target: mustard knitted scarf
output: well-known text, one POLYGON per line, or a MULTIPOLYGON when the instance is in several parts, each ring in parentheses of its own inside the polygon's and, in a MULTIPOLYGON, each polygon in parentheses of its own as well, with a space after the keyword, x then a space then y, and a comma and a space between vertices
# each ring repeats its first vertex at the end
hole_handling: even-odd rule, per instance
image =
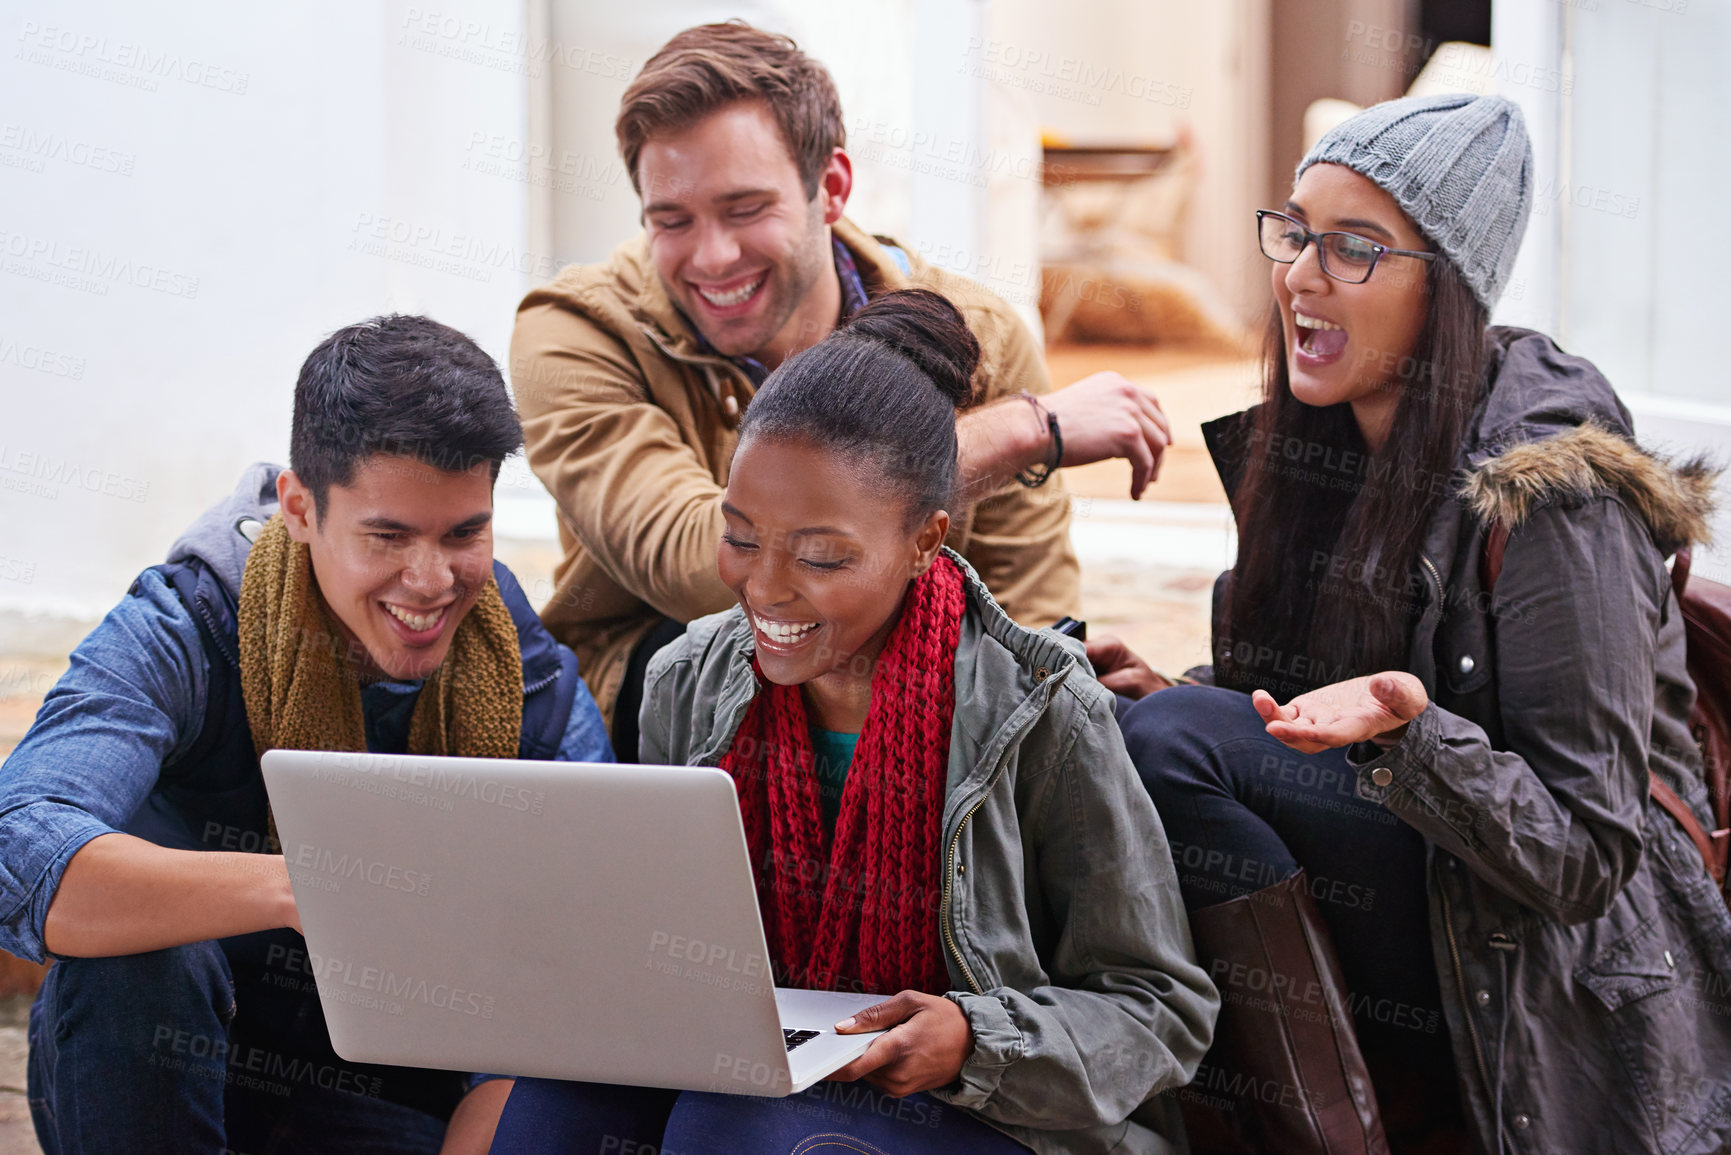
MULTIPOLYGON (((272 748, 358 752, 367 750, 361 696, 364 652, 339 625, 316 586, 307 545, 293 541, 280 514, 272 517, 253 544, 244 571, 239 606, 239 642, 241 677, 247 718, 258 754, 272 748)), ((521 658, 515 626, 495 581, 491 578, 459 626, 442 665, 424 682, 411 719, 407 751, 413 754, 511 758, 519 752, 523 700, 521 658)), ((277 844, 273 817, 269 832, 273 850, 277 844)))

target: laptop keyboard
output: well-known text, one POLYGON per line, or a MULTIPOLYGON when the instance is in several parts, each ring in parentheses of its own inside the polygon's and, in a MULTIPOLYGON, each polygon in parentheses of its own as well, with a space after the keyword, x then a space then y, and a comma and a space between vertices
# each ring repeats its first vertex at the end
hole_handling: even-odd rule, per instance
POLYGON ((823 1032, 810 1030, 803 1030, 783 1029, 786 1050, 790 1052, 814 1038, 818 1037, 823 1032))

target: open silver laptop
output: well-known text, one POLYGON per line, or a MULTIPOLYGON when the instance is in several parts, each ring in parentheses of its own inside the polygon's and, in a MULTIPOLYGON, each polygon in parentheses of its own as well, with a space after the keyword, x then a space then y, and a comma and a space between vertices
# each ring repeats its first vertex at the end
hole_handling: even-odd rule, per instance
POLYGON ((332 1043, 340 1057, 353 1061, 772 1096, 801 1091, 864 1052, 876 1034, 837 1035, 833 1024, 881 997, 775 988, 732 779, 718 769, 273 751, 261 761, 332 1043))

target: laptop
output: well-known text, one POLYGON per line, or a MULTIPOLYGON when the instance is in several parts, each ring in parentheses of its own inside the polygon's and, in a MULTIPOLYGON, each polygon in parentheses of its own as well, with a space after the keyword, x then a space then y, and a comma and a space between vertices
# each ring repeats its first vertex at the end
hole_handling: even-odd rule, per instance
POLYGON ((307 942, 307 955, 336 1053, 348 1061, 767 1096, 800 1092, 862 1054, 879 1032, 838 1036, 833 1025, 883 996, 775 987, 733 781, 722 769, 271 750, 262 756, 263 773, 307 942))

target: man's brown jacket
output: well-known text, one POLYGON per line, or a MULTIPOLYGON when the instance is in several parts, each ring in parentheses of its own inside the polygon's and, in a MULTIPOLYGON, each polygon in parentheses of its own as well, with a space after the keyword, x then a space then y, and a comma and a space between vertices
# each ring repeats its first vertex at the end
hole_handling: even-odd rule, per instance
MULTIPOLYGON (((718 578, 716 556, 724 523, 720 508, 741 416, 755 389, 743 371, 723 356, 701 352, 696 334, 665 293, 640 234, 598 265, 568 267, 552 282, 529 293, 520 306, 509 355, 513 388, 524 425, 529 464, 557 502, 563 555, 542 618, 553 634, 576 651, 583 674, 609 723, 631 650, 662 615, 684 622, 729 608, 736 600, 718 578)), ((1069 540, 1070 501, 1056 478, 1036 491, 1012 483, 966 511, 953 511, 949 545, 967 558, 1011 617, 1033 628, 1079 612, 1079 567, 1069 540)), ((875 239, 844 218, 833 229, 852 254, 868 296, 907 286, 936 290, 958 307, 983 348, 975 389, 983 401, 1050 390, 1044 362, 1028 328, 1003 300, 976 283, 909 256, 908 274, 875 239)))

